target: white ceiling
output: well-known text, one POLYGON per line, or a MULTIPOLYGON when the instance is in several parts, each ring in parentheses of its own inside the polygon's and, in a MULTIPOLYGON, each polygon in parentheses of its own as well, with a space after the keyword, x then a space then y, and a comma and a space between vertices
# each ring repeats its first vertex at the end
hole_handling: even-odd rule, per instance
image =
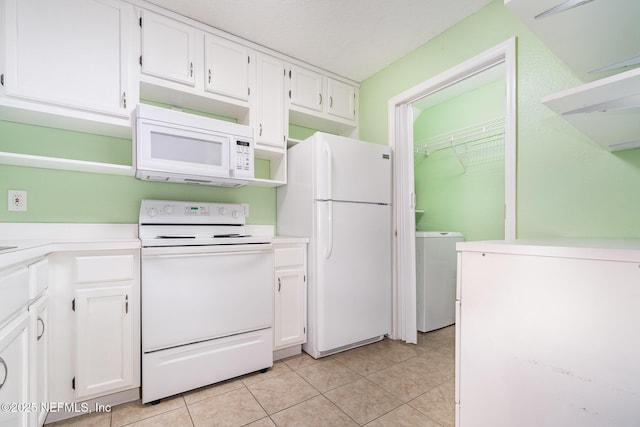
POLYGON ((461 20, 488 4, 492 0, 150 0, 149 2, 212 26, 219 29, 359 82, 369 77, 407 54, 461 20))

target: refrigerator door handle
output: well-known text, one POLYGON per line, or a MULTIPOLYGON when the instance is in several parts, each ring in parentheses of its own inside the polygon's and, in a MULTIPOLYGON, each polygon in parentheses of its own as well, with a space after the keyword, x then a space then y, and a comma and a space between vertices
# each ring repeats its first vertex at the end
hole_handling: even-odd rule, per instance
POLYGON ((333 246, 333 220, 332 216, 333 208, 333 202, 328 200, 327 208, 328 208, 326 220, 327 222, 327 238, 326 242, 327 242, 325 247, 324 252, 325 259, 329 259, 331 257, 333 246))
POLYGON ((326 164, 327 168, 326 173, 326 177, 327 191, 326 198, 331 201, 332 197, 332 152, 329 144, 325 142, 324 145, 324 153, 327 159, 326 164))

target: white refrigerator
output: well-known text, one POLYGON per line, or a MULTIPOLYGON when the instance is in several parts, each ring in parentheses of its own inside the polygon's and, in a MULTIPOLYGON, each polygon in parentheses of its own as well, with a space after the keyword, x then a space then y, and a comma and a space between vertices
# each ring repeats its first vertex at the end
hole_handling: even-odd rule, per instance
POLYGON ((307 292, 308 298, 307 341, 303 346, 304 351, 317 358, 381 339, 391 332, 391 149, 386 146, 319 132, 290 148, 287 153, 288 185, 277 188, 277 217, 278 235, 309 237, 307 292))

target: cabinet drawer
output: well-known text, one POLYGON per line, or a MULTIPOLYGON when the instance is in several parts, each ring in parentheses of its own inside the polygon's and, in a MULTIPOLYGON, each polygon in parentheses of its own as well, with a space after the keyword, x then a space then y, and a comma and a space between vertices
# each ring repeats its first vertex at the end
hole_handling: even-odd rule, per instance
POLYGON ((29 298, 33 299, 42 294, 48 287, 49 283, 48 260, 45 259, 32 264, 29 267, 29 298))
POLYGON ((279 248, 274 251, 275 266, 276 268, 280 267, 293 266, 304 265, 305 261, 305 247, 294 247, 292 248, 279 248))
POLYGON ((133 255, 111 255, 107 256, 98 256, 76 257, 76 283, 101 282, 107 282, 133 279, 135 270, 134 265, 135 260, 133 255))
POLYGON ((27 305, 29 298, 29 276, 27 267, 20 267, 22 268, 12 270, 5 272, 0 272, 0 325, 4 323, 15 313, 22 307, 27 305))

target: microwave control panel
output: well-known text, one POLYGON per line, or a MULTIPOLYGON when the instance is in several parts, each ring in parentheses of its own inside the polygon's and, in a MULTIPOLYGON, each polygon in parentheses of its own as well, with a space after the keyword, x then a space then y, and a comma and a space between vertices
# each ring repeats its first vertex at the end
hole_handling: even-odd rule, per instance
POLYGON ((232 160, 234 168, 234 177, 249 177, 253 178, 254 174, 254 156, 252 143, 247 140, 235 140, 235 161, 232 160))

